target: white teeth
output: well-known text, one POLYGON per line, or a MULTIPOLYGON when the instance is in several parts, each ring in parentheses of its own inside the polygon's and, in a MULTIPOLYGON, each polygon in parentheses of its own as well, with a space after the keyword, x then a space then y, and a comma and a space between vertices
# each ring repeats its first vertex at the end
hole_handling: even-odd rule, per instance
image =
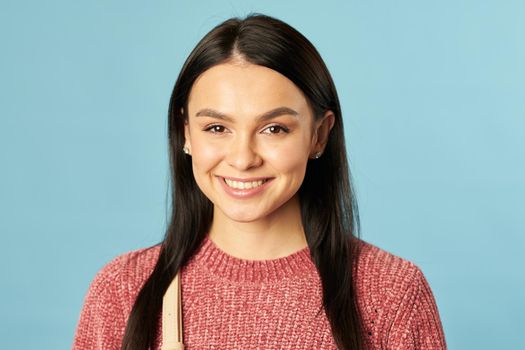
POLYGON ((233 181, 228 179, 224 179, 224 180, 228 186, 237 189, 249 189, 257 187, 263 184, 267 180, 261 180, 257 181, 247 182, 233 181))

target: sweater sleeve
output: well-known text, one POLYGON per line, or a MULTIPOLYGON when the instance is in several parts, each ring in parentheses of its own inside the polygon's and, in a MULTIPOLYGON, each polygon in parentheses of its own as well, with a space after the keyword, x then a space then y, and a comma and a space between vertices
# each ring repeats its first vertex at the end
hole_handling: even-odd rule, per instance
POLYGON ((390 330, 388 340, 388 349, 405 349, 420 350, 433 349, 446 350, 447 348, 440 318, 436 303, 433 294, 425 277, 419 267, 413 265, 414 269, 413 277, 408 289, 402 299, 390 330))
POLYGON ((76 330, 72 347, 73 350, 120 350, 122 339, 126 321, 122 302, 123 292, 125 287, 122 282, 123 269, 126 263, 124 256, 119 256, 108 263, 97 273, 90 285, 86 294, 76 330))

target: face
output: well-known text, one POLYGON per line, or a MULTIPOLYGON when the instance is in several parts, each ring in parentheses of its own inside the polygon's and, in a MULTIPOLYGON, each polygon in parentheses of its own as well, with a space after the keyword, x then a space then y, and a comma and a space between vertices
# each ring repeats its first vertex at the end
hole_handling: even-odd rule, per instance
POLYGON ((320 121, 314 121, 312 112, 302 91, 289 79, 277 72, 266 67, 245 63, 225 63, 213 67, 204 72, 193 85, 188 101, 188 119, 185 126, 185 144, 191 156, 194 175, 198 186, 214 205, 214 215, 222 215, 230 220, 241 222, 250 222, 267 219, 278 214, 280 208, 294 199, 297 204, 297 192, 304 178, 308 159, 323 149, 329 129, 333 126, 333 116, 330 111, 320 121))

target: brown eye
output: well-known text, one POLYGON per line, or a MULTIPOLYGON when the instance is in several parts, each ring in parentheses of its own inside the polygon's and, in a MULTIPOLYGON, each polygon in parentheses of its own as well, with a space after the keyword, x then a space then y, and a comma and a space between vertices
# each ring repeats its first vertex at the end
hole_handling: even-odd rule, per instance
POLYGON ((272 125, 265 129, 266 131, 267 129, 269 134, 273 134, 288 133, 289 131, 289 129, 285 127, 278 125, 272 125))
POLYGON ((225 129, 225 127, 221 125, 212 125, 208 127, 203 130, 209 132, 214 133, 223 133, 225 129))

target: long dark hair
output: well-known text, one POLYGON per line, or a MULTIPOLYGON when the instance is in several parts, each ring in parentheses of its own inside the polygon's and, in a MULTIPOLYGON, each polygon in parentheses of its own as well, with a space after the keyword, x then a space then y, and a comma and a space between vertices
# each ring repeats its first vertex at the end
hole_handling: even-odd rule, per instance
POLYGON ((211 30, 194 48, 182 68, 174 87, 169 106, 168 129, 172 195, 172 214, 164 239, 161 243, 160 255, 152 273, 139 292, 128 320, 122 346, 122 350, 145 350, 154 346, 164 293, 179 269, 189 260, 201 243, 211 225, 213 209, 212 203, 200 190, 194 179, 190 158, 181 151, 184 145, 184 123, 187 118, 187 105, 189 93, 197 77, 213 66, 226 62, 236 56, 250 63, 267 67, 280 73, 292 81, 303 91, 313 110, 315 118, 320 118, 329 109, 335 114, 335 122, 323 154, 320 158, 308 161, 305 177, 299 191, 302 222, 312 259, 317 267, 322 284, 324 309, 331 326, 334 339, 339 349, 361 349, 363 345, 362 323, 356 298, 353 274, 359 249, 359 218, 355 193, 351 184, 346 154, 341 110, 335 86, 326 66, 314 46, 299 32, 287 24, 273 17, 252 13, 243 19, 235 18, 228 19, 211 30))

